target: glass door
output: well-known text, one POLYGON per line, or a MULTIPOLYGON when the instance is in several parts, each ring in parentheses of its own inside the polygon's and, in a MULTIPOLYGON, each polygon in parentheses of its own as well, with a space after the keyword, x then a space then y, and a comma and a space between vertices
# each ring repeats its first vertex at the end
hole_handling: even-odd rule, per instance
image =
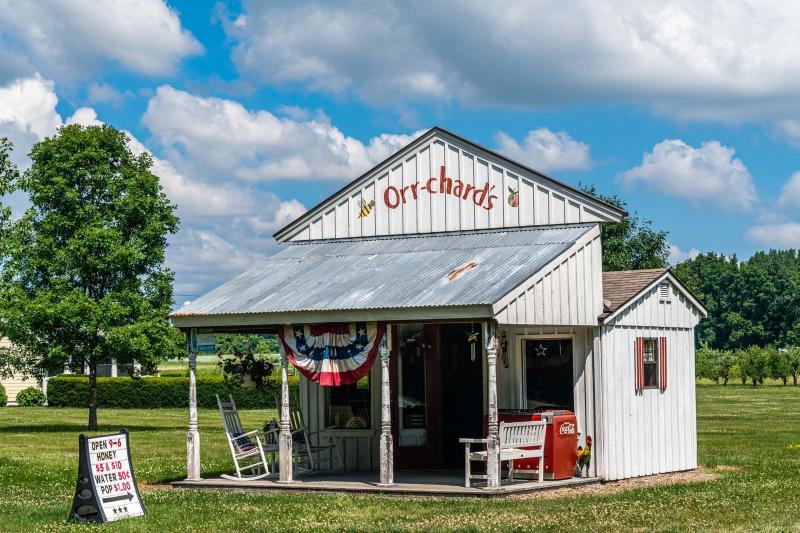
POLYGON ((399 411, 398 446, 403 447, 410 447, 423 446, 427 444, 427 378, 426 365, 427 355, 430 347, 426 338, 424 325, 420 324, 399 325, 397 329, 398 339, 398 403, 399 411))

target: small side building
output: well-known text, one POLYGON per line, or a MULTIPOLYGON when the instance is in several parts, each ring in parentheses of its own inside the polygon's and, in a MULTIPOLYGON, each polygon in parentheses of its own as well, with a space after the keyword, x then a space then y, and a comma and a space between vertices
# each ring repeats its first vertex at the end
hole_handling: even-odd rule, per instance
POLYGON ((599 329, 601 372, 597 413, 601 415, 598 440, 602 443, 596 453, 599 474, 606 480, 613 480, 697 468, 696 406, 695 397, 695 347, 694 328, 706 314, 704 307, 668 269, 653 269, 603 273, 604 311, 599 329))

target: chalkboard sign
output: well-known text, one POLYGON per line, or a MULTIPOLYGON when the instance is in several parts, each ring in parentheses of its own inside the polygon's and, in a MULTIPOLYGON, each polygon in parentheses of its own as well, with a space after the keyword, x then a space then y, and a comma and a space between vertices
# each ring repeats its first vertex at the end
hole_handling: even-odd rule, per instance
POLYGON ((78 479, 70 515, 71 519, 82 521, 107 522, 144 515, 145 509, 137 486, 130 455, 128 430, 122 429, 116 434, 90 437, 84 434, 79 436, 79 458, 78 479))

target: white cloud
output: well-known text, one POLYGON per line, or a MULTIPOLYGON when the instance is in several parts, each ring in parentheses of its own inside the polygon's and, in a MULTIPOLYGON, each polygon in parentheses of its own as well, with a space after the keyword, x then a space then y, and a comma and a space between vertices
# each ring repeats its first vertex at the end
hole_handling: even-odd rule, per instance
POLYGON ((496 134, 497 151, 513 159, 529 165, 534 168, 543 171, 549 171, 561 169, 586 169, 591 165, 590 150, 587 144, 575 140, 565 131, 554 132, 546 128, 539 128, 529 131, 521 143, 514 139, 504 132, 500 132, 496 134))
POLYGON ((796 209, 800 208, 800 171, 794 173, 782 188, 780 195, 777 201, 777 207, 784 209, 796 209))
POLYGON ((52 134, 61 123, 60 117, 55 110, 58 101, 52 81, 36 76, 30 78, 18 79, 0 88, 0 122, 7 124, 14 124, 21 129, 32 133, 40 138, 52 134))
POLYGON ((16 54, 30 65, 29 69, 42 72, 49 77, 66 80, 93 70, 106 60, 111 60, 130 70, 147 75, 167 74, 173 72, 181 60, 188 56, 202 52, 202 47, 189 31, 182 27, 178 14, 162 0, 118 0, 101 3, 90 0, 43 0, 35 2, 13 2, 9 0, 0 0, 0 33, 5 34, 7 52, 16 54))
POLYGON ((618 181, 627 186, 643 183, 658 193, 690 200, 698 207, 712 206, 717 209, 727 211, 750 208, 756 200, 756 193, 751 175, 741 160, 734 158, 735 152, 732 148, 721 145, 718 141, 707 141, 698 148, 693 147, 680 140, 664 140, 654 146, 651 152, 645 154, 641 165, 624 172, 618 177, 618 181))
POLYGON ((692 248, 687 251, 683 251, 676 245, 669 243, 669 252, 668 261, 670 265, 674 265, 696 257, 701 253, 697 248, 692 248))
POLYGON ((790 222, 776 224, 764 224, 753 226, 748 230, 747 235, 749 239, 759 245, 784 248, 800 248, 800 223, 790 222))
POLYGON ((265 257, 264 253, 257 253, 232 243, 213 231, 186 227, 172 241, 167 251, 167 263, 176 273, 176 280, 174 290, 177 301, 192 299, 228 279, 232 278, 248 269, 259 259, 265 257))
POLYGON ((133 96, 133 92, 129 90, 121 91, 106 83, 92 82, 89 86, 87 92, 87 101, 92 104, 103 103, 108 103, 116 107, 120 105, 124 100, 133 96))
POLYGON ((44 79, 38 76, 28 78, 18 79, 0 87, 0 137, 8 137, 14 145, 12 160, 23 169, 29 165, 27 154, 34 143, 46 136, 53 135, 61 124, 61 118, 55 109, 58 101, 52 81, 44 79))
POLYGON ((92 126, 103 125, 102 121, 98 120, 96 111, 92 108, 86 107, 80 107, 66 121, 66 125, 79 124, 82 126, 92 126))
MULTIPOLYGON (((179 233, 171 238, 166 262, 176 273, 176 294, 199 294, 248 268, 256 260, 277 250, 271 234, 307 210, 298 200, 283 200, 273 193, 249 183, 241 184, 224 173, 212 176, 206 181, 182 172, 172 161, 156 156, 130 132, 126 132, 130 140, 131 149, 137 154, 147 152, 153 157, 153 172, 160 177, 165 193, 177 206, 182 222, 179 233)), ((56 110, 58 100, 53 82, 37 76, 16 81, 0 87, 0 136, 8 136, 15 142, 14 159, 23 169, 30 165, 27 154, 33 144, 46 136, 54 135, 61 124, 102 125, 94 109, 86 107, 78 108, 65 122, 56 110)), ((29 206, 27 199, 18 192, 2 201, 12 206, 17 214, 29 206)))
POLYGON ((351 94, 372 104, 421 99, 440 102, 455 98, 471 103, 539 107, 565 104, 627 101, 648 103, 670 117, 740 121, 755 118, 783 118, 800 113, 800 54, 800 11, 779 0, 708 1, 704 2, 649 0, 634 3, 624 0, 563 2, 555 0, 504 2, 501 10, 492 2, 402 2, 395 0, 367 3, 348 1, 332 3, 288 2, 272 3, 244 0, 242 13, 222 17, 226 33, 237 42, 233 58, 241 72, 258 80, 338 94, 351 94))
POLYGON ((273 179, 350 179, 390 154, 422 132, 411 135, 382 135, 374 138, 365 146, 361 141, 345 135, 323 115, 304 121, 279 117, 265 110, 250 111, 236 101, 210 97, 201 97, 163 85, 150 100, 143 121, 170 159, 186 173, 204 177, 226 175, 235 179, 255 182, 273 179))

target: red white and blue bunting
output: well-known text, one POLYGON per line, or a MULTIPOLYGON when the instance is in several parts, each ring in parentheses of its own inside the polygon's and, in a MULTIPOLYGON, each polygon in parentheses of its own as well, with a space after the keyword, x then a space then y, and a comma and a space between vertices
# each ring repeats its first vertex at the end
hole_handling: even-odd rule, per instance
POLYGON ((289 361, 308 379, 323 386, 337 386, 355 383, 367 374, 375 360, 379 345, 385 333, 385 325, 374 322, 360 322, 347 324, 293 325, 279 329, 279 338, 289 361))

